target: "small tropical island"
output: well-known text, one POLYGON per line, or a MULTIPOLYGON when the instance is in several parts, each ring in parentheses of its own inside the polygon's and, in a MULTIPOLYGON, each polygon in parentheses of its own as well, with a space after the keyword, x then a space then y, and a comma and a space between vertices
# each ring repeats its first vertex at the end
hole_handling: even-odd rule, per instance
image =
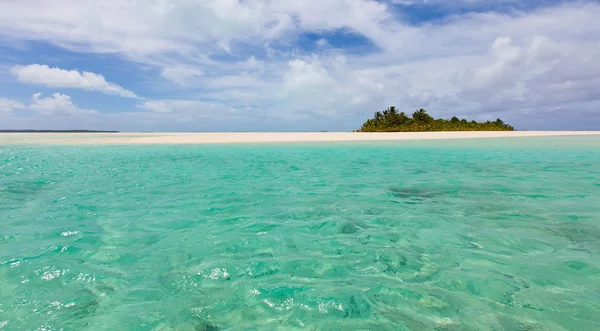
POLYGON ((426 109, 420 109, 412 113, 411 117, 407 116, 404 112, 398 112, 394 105, 385 110, 375 112, 374 117, 367 120, 357 132, 423 132, 446 131, 515 131, 514 127, 505 123, 499 118, 495 121, 478 122, 474 121, 468 121, 465 119, 460 119, 455 116, 450 119, 435 119, 427 113, 426 109))

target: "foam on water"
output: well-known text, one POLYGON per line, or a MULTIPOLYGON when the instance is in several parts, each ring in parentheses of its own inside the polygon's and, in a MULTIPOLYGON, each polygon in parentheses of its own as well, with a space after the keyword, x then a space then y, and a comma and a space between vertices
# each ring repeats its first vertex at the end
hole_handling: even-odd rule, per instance
POLYGON ((492 140, 323 144, 183 146, 0 146, 0 327, 8 330, 111 329, 134 330, 300 330, 600 330, 600 138, 563 137, 492 140))

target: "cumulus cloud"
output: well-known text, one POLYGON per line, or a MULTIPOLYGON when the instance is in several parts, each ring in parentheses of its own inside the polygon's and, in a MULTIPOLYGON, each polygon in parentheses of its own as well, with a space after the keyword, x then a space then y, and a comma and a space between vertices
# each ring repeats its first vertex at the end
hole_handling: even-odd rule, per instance
POLYGON ((83 109, 73 104, 70 96, 59 93, 54 93, 48 97, 42 97, 42 92, 33 94, 29 103, 25 104, 19 101, 4 98, 0 98, 0 113, 8 114, 17 109, 33 111, 39 114, 52 116, 76 118, 81 118, 99 114, 96 110, 83 109))
POLYGON ((94 110, 82 109, 73 104, 70 96, 58 93, 53 93, 51 97, 42 98, 40 93, 35 93, 31 99, 32 103, 26 107, 29 109, 44 115, 61 116, 69 116, 73 117, 80 116, 86 116, 98 114, 98 112, 94 110))
POLYGON ((9 113, 13 111, 13 109, 22 109, 26 107, 23 103, 13 100, 5 98, 0 98, 0 113, 9 113))
POLYGON ((132 98, 137 98, 136 94, 116 84, 108 82, 102 75, 84 71, 82 72, 75 70, 67 70, 46 65, 34 64, 24 66, 20 65, 13 66, 10 71, 21 83, 35 84, 53 88, 70 88, 81 89, 89 91, 97 91, 106 94, 118 95, 123 97, 132 98))
POLYGON ((334 80, 329 75, 326 69, 322 66, 315 62, 308 63, 299 59, 288 62, 289 70, 284 77, 284 85, 286 88, 291 90, 307 88, 321 88, 325 86, 333 84, 334 80))

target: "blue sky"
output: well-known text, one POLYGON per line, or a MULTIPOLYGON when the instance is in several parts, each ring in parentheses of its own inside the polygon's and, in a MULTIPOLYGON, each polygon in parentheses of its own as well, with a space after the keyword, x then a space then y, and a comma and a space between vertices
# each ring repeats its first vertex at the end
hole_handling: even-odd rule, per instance
POLYGON ((106 0, 8 0, 0 14, 0 128, 71 129, 114 129, 124 131, 343 131, 354 130, 375 111, 394 105, 406 113, 423 106, 435 117, 459 116, 477 120, 492 120, 499 117, 523 130, 591 130, 600 128, 600 65, 595 59, 600 58, 600 5, 597 1, 515 0, 309 0, 301 1, 247 0, 106 0))

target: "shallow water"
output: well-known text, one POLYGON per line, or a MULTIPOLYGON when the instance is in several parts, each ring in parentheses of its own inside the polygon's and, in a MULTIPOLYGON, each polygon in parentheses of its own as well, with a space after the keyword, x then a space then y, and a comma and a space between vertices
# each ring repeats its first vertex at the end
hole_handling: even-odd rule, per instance
POLYGON ((352 143, 174 146, 0 146, 0 327, 9 330, 294 330, 600 330, 600 139, 595 137, 536 138, 352 143))

